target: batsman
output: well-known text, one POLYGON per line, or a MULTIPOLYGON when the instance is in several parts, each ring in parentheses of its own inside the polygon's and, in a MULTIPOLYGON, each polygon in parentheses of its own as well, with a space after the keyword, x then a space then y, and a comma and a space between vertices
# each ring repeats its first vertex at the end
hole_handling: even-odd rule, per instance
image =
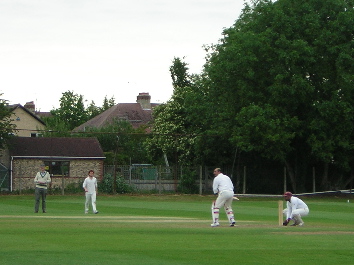
POLYGON ((220 226, 219 221, 219 211, 221 207, 224 207, 227 216, 231 227, 235 225, 235 221, 233 212, 232 207, 231 208, 234 195, 234 187, 232 182, 230 178, 222 173, 220 168, 216 168, 213 172, 215 177, 213 181, 213 192, 218 195, 217 199, 212 204, 212 216, 213 222, 210 227, 216 227, 220 226))

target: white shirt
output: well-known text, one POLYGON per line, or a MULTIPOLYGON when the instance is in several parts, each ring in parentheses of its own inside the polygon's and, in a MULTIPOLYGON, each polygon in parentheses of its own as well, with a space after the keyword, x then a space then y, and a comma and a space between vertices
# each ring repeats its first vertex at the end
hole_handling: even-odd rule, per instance
POLYGON ((89 191, 87 191, 88 194, 92 194, 96 192, 97 184, 97 179, 94 177, 92 177, 92 179, 89 177, 88 177, 84 180, 83 184, 83 188, 87 187, 85 188, 89 191))
POLYGON ((213 183, 213 190, 214 194, 216 194, 225 190, 233 191, 235 189, 231 180, 228 176, 221 173, 220 173, 214 178, 213 183))
POLYGON ((297 209, 305 209, 309 207, 300 199, 296 197, 292 196, 290 199, 290 203, 288 200, 287 203, 287 219, 293 217, 293 211, 297 209))

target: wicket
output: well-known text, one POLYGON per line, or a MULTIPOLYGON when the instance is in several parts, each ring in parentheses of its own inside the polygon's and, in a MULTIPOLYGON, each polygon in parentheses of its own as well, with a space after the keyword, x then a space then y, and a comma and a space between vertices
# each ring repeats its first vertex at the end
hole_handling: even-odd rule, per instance
POLYGON ((278 225, 281 226, 282 226, 283 222, 283 202, 284 201, 280 200, 278 202, 278 225))

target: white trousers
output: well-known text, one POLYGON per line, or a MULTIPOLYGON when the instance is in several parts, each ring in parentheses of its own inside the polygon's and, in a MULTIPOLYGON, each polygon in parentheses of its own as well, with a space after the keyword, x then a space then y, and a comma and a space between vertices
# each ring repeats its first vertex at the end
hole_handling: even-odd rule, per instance
POLYGON ((232 206, 234 192, 233 191, 229 191, 225 190, 225 191, 220 192, 218 196, 216 201, 215 202, 215 208, 219 208, 219 209, 223 207, 227 208, 231 208, 231 204, 232 206))
POLYGON ((85 205, 85 212, 88 212, 89 210, 89 204, 91 201, 93 213, 96 213, 97 209, 96 208, 96 193, 97 192, 91 193, 86 192, 85 194, 86 198, 85 205))
POLYGON ((217 199, 212 204, 212 215, 213 223, 215 224, 219 223, 219 208, 224 207, 226 215, 227 215, 230 224, 234 224, 235 221, 233 211, 231 206, 232 206, 234 192, 232 191, 226 191, 226 190, 219 193, 217 199))
MULTIPOLYGON (((300 215, 301 217, 306 216, 309 214, 309 209, 307 208, 298 208, 300 209, 296 209, 292 211, 293 216, 296 215, 300 215)), ((287 213, 288 209, 287 208, 283 210, 283 213, 285 217, 287 217, 287 213)))

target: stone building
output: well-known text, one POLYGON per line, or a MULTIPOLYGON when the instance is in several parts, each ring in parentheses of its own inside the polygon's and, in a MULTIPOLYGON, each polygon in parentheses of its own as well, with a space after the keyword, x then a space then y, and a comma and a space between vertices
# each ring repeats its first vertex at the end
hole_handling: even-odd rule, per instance
POLYGON ((9 191, 20 190, 34 187, 33 179, 36 173, 38 172, 40 164, 45 164, 47 171, 51 174, 52 178, 51 188, 61 188, 71 183, 76 183, 86 177, 89 170, 93 169, 98 180, 103 177, 103 162, 105 158, 103 151, 97 139, 98 138, 72 138, 60 137, 54 138, 38 137, 34 138, 30 137, 15 137, 11 140, 7 156, 10 160, 9 164, 10 168, 10 184, 9 191))

